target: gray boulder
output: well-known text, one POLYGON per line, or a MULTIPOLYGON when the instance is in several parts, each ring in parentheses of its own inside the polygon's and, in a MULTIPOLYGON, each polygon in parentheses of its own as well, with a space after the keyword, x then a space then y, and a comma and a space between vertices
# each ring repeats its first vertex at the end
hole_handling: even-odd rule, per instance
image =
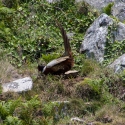
POLYGON ((18 79, 8 83, 3 83, 2 86, 3 90, 1 91, 6 92, 10 91, 13 92, 20 92, 27 91, 32 89, 33 85, 32 79, 30 77, 26 77, 24 78, 18 79))
MULTIPOLYGON (((86 56, 89 58, 93 58, 97 60, 98 62, 102 62, 104 60, 104 56, 106 41, 107 41, 106 39, 108 32, 108 27, 113 24, 114 20, 107 15, 105 14, 101 14, 93 23, 88 29, 84 37, 84 41, 83 39, 82 44, 80 50, 81 53, 86 53, 86 56)), ((116 26, 116 31, 114 28, 114 31, 111 31, 113 35, 112 42, 113 43, 115 41, 119 41, 119 42, 125 39, 125 24, 121 23, 120 21, 116 26)))
POLYGON ((104 52, 106 40, 106 38, 108 31, 108 26, 113 24, 113 20, 107 15, 105 14, 101 14, 93 23, 89 28, 86 33, 84 37, 84 41, 83 39, 82 44, 80 50, 81 53, 86 53, 86 56, 89 58, 95 58, 97 61, 102 62, 104 59, 104 52))
POLYGON ((120 41, 124 40, 125 38, 125 24, 124 24, 120 22, 119 22, 116 28, 118 29, 115 31, 115 40, 120 41))
POLYGON ((115 73, 119 73, 125 69, 125 54, 124 54, 118 58, 112 63, 107 67, 109 67, 113 69, 114 69, 114 70, 115 73))
POLYGON ((112 8, 112 15, 116 17, 121 21, 123 21, 121 22, 125 21, 125 0, 115 0, 115 3, 113 7, 112 8))

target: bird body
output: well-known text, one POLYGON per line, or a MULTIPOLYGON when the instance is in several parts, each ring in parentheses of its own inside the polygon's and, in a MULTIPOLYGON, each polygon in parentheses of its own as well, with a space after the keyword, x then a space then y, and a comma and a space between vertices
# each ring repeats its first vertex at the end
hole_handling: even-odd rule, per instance
POLYGON ((58 27, 59 27, 63 38, 65 51, 63 55, 59 58, 55 59, 51 61, 45 66, 44 67, 39 65, 38 66, 38 70, 41 71, 42 71, 42 73, 46 75, 49 74, 59 75, 66 72, 67 71, 71 69, 74 63, 72 54, 70 45, 69 40, 67 36, 65 31, 61 25, 57 22, 58 27))

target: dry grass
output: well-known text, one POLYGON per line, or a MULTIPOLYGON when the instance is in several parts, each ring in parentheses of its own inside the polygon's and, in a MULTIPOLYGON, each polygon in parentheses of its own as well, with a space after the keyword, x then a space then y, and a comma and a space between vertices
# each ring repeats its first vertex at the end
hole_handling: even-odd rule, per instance
POLYGON ((0 72, 0 82, 2 83, 9 82, 16 79, 21 78, 21 75, 19 75, 17 69, 12 66, 9 62, 10 61, 4 60, 0 60, 0 66, 1 64, 0 70, 1 74, 0 72))
POLYGON ((107 125, 124 125, 125 123, 125 118, 121 112, 120 113, 120 108, 122 108, 118 105, 116 104, 113 104, 109 105, 104 105, 100 110, 96 112, 95 116, 95 120, 104 124, 105 123, 107 125))

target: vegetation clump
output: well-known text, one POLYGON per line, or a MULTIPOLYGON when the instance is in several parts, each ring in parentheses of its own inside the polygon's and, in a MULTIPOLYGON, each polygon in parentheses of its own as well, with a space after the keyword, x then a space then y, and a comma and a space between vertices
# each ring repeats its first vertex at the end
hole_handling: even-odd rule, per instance
POLYGON ((114 2, 111 3, 110 3, 105 7, 103 8, 103 12, 107 14, 107 15, 111 15, 112 11, 112 8, 114 4, 114 2))

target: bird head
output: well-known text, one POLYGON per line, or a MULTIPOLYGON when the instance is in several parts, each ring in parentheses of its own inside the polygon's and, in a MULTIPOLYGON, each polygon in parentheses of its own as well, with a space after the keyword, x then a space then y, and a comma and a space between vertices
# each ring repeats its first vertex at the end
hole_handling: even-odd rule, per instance
POLYGON ((38 65, 38 71, 41 71, 42 72, 45 66, 43 65, 38 65))

